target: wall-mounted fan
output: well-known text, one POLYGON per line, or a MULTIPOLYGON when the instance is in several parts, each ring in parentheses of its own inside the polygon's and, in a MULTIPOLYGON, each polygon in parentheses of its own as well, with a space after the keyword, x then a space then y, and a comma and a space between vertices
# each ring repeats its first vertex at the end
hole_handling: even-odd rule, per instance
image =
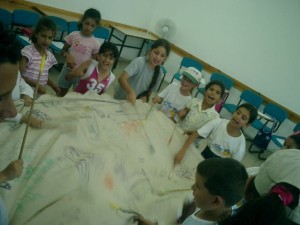
POLYGON ((158 20, 155 26, 155 29, 158 35, 159 35, 163 38, 168 39, 172 38, 175 34, 177 30, 176 24, 170 19, 166 18, 162 18, 158 20))

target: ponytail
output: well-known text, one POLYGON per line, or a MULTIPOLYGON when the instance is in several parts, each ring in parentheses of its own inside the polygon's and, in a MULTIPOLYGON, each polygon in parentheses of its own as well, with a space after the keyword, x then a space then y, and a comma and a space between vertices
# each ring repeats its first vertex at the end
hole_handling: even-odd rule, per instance
POLYGON ((288 219, 288 215, 285 206, 294 209, 298 205, 299 201, 299 189, 293 186, 286 183, 279 183, 272 187, 271 191, 269 193, 247 202, 240 208, 236 214, 226 218, 218 223, 221 225, 279 225, 285 225, 292 224, 290 220, 288 219))
POLYGON ((146 98, 147 96, 147 103, 149 100, 149 98, 151 94, 152 89, 155 85, 157 81, 158 77, 160 73, 160 69, 161 69, 159 65, 157 65, 154 70, 153 76, 150 84, 147 90, 138 95, 137 98, 138 99, 145 96, 146 98))

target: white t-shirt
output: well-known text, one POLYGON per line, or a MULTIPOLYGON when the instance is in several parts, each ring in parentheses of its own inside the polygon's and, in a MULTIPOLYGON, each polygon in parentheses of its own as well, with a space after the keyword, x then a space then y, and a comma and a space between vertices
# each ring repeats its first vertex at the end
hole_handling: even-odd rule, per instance
POLYGON ((189 111, 183 120, 179 122, 179 127, 183 129, 185 131, 195 131, 199 129, 208 122, 215 119, 219 118, 219 113, 216 111, 214 106, 205 110, 201 109, 203 102, 204 101, 197 98, 193 98, 186 106, 189 110, 189 111))
POLYGON ((174 117, 177 113, 185 107, 186 103, 190 101, 192 97, 190 96, 192 95, 187 96, 183 96, 180 92, 180 89, 181 85, 177 83, 174 82, 170 84, 158 95, 163 98, 163 102, 161 104, 159 108, 162 112, 170 118, 174 117))
POLYGON ((193 214, 191 215, 187 218, 185 220, 182 224, 183 225, 217 225, 217 223, 213 221, 210 221, 199 218, 193 214))
POLYGON ((216 119, 209 122, 203 126, 198 130, 198 134, 204 138, 207 138, 209 147, 212 152, 217 155, 224 158, 233 158, 239 161, 241 161, 245 154, 245 138, 243 134, 238 137, 233 137, 228 134, 227 129, 227 125, 230 120, 224 119, 216 119))
POLYGON ((21 76, 20 72, 18 70, 18 75, 15 87, 14 88, 12 93, 12 97, 14 101, 19 100, 20 100, 22 94, 29 96, 30 98, 34 98, 33 97, 34 92, 30 85, 27 84, 21 76))

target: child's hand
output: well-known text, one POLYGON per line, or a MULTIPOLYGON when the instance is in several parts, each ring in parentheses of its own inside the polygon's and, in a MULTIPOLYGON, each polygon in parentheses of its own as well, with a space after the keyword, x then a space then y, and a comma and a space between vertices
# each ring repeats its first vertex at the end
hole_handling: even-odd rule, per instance
POLYGON ((66 63, 67 67, 68 67, 72 69, 76 66, 75 60, 73 56, 70 54, 66 54, 66 63))
POLYGON ((22 95, 22 97, 21 97, 24 101, 24 105, 27 106, 31 106, 31 105, 33 101, 34 100, 27 95, 22 95))
POLYGON ((29 116, 27 115, 23 115, 23 116, 21 120, 22 123, 26 123, 29 121, 29 125, 34 128, 41 128, 43 123, 43 121, 41 119, 35 118, 31 116, 30 119, 31 120, 29 120, 29 116))
POLYGON ((162 97, 157 96, 152 98, 152 102, 155 103, 161 104, 161 103, 163 99, 162 97))
POLYGON ((187 112, 186 110, 182 110, 178 112, 178 116, 180 119, 186 116, 187 112))
POLYGON ((46 87, 42 85, 39 85, 38 89, 38 93, 42 94, 46 94, 46 87))
POLYGON ((21 175, 23 171, 23 161, 21 160, 14 160, 16 161, 12 161, 1 173, 0 171, 0 175, 2 175, 2 181, 6 181, 14 179, 21 176, 21 175))
POLYGON ((144 102, 148 102, 148 100, 147 96, 141 96, 143 97, 138 98, 144 102))
POLYGON ((136 96, 135 92, 131 91, 133 92, 130 92, 127 96, 127 98, 128 102, 132 103, 134 105, 136 100, 136 96))
POLYGON ((55 85, 51 86, 51 87, 56 94, 59 95, 60 93, 60 87, 56 85, 55 85))

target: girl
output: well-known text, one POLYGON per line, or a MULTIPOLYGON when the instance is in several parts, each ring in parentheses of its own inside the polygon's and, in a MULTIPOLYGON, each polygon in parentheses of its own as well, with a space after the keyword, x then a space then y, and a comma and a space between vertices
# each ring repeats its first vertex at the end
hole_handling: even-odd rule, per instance
POLYGON ((216 119, 209 122, 202 127, 196 132, 193 132, 188 138, 184 144, 181 149, 176 155, 174 160, 175 164, 179 163, 181 161, 189 147, 197 137, 204 138, 208 138, 208 145, 202 153, 201 153, 204 158, 219 157, 225 158, 230 157, 235 159, 241 161, 245 153, 245 138, 241 130, 241 128, 251 124, 255 120, 257 116, 257 109, 250 104, 246 103, 239 106, 236 111, 232 114, 231 120, 223 119, 216 119))
MULTIPOLYGON (((71 86, 75 87, 79 80, 79 77, 69 81, 65 79, 66 75, 70 72, 70 69, 74 69, 82 63, 92 58, 95 59, 99 50, 100 44, 99 42, 93 35, 94 30, 100 22, 101 18, 100 12, 95 9, 91 8, 86 10, 81 20, 78 25, 80 31, 75 31, 71 33, 65 37, 65 43, 61 53, 65 60, 65 64, 59 76, 58 83, 60 90, 59 96, 63 97, 68 91, 71 86)), ((76 72, 79 74, 80 70, 76 72)))
POLYGON ((288 151, 279 151, 271 155, 264 163, 259 170, 257 176, 249 178, 245 194, 246 203, 238 210, 236 214, 226 218, 218 223, 221 225, 284 225, 300 224, 300 207, 299 203, 300 187, 300 181, 299 177, 300 169, 299 163, 300 159, 300 154, 299 150, 292 149, 288 151))
POLYGON ((99 95, 105 92, 110 85, 115 79, 115 75, 110 71, 119 53, 117 47, 113 44, 109 42, 105 42, 105 43, 101 45, 99 52, 99 56, 97 56, 97 61, 92 59, 88 60, 80 65, 77 70, 73 70, 66 76, 66 80, 70 80, 80 76, 80 80, 78 85, 75 89, 75 91, 83 94, 90 90, 91 91, 96 91, 99 95))
POLYGON ((152 102, 161 104, 160 110, 171 119, 175 121, 175 116, 178 112, 178 111, 183 109, 187 102, 191 101, 191 93, 193 89, 198 86, 202 78, 201 72, 196 69, 192 67, 188 67, 190 68, 185 69, 182 73, 181 85, 175 82, 170 84, 157 96, 152 99, 152 102))
POLYGON ((186 132, 191 131, 195 131, 201 128, 205 124, 211 120, 219 118, 219 114, 215 109, 215 104, 218 103, 223 96, 225 91, 225 85, 220 81, 216 80, 208 83, 205 87, 204 97, 203 100, 196 98, 192 99, 183 110, 178 113, 179 118, 182 118, 181 122, 179 122, 179 127, 186 131, 186 132))
POLYGON ((282 145, 282 149, 300 149, 300 133, 296 132, 296 133, 289 136, 285 141, 283 147, 282 145))
POLYGON ((38 94, 46 94, 46 85, 48 85, 57 93, 59 92, 59 88, 49 79, 49 70, 53 65, 58 64, 54 56, 48 49, 54 38, 56 30, 56 25, 50 18, 44 17, 39 20, 31 38, 32 44, 24 47, 21 52, 22 56, 20 64, 20 71, 22 76, 27 83, 34 88, 37 86, 37 82, 39 74, 40 65, 43 64, 42 59, 44 55, 45 57, 44 67, 40 79, 40 84, 38 88, 38 94))
POLYGON ((157 39, 152 45, 146 57, 139 57, 133 60, 125 69, 118 80, 120 86, 117 86, 115 90, 115 99, 126 99, 133 104, 135 103, 136 99, 140 99, 144 101, 148 101, 150 95, 153 90, 157 90, 159 84, 158 77, 162 77, 162 71, 160 67, 165 61, 169 54, 171 49, 170 45, 168 41, 164 39, 157 39))

